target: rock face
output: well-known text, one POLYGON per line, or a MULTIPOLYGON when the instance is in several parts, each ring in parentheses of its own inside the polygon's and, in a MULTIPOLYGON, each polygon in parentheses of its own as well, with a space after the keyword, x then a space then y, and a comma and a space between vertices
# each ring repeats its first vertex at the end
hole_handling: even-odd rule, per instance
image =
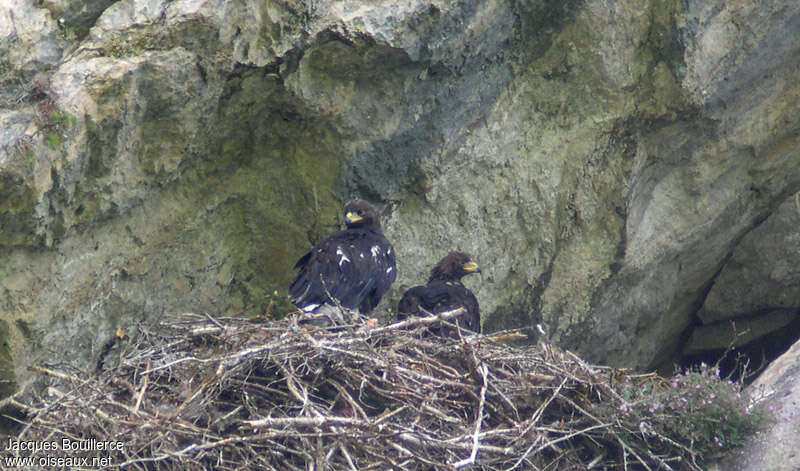
POLYGON ((701 324, 693 332, 686 351, 692 353, 711 348, 724 349, 732 345, 737 347, 760 340, 764 344, 784 349, 796 339, 800 321, 797 306, 800 295, 800 220, 800 194, 795 194, 794 198, 785 201, 760 225, 745 236, 732 253, 721 272, 715 279, 702 308, 697 314, 701 324), (795 335, 784 335, 787 330, 795 335))
POLYGON ((748 388, 751 395, 768 410, 774 420, 766 429, 750 439, 745 445, 723 460, 710 470, 715 471, 792 471, 800 469, 800 451, 797 446, 800 441, 800 383, 800 342, 796 342, 788 351, 773 362, 748 388))
POLYGON ((693 330, 731 319, 769 317, 772 326, 753 335, 757 338, 796 320, 798 308, 796 263, 798 232, 791 196, 800 189, 800 82, 795 80, 800 64, 800 5, 796 2, 596 0, 562 2, 433 0, 317 1, 131 0, 82 2, 14 0, 0 12, 0 326, 4 379, 25 378, 24 366, 52 354, 79 361, 99 361, 116 328, 169 311, 188 310, 218 314, 265 313, 280 309, 296 257, 339 224, 341 201, 357 195, 381 206, 385 231, 397 250, 399 278, 382 305, 390 310, 405 288, 422 282, 433 263, 454 248, 471 253, 484 269, 482 277, 466 281, 481 301, 485 331, 544 323, 554 340, 597 361, 643 368, 671 361, 689 345, 692 352, 718 347, 690 339, 693 330))

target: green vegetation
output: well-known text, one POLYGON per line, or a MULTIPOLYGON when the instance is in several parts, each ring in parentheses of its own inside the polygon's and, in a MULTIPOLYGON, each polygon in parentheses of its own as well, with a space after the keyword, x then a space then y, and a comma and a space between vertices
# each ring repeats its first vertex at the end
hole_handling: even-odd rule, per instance
POLYGON ((50 113, 49 117, 55 124, 67 126, 72 126, 76 124, 77 120, 76 118, 68 113, 61 111, 54 111, 50 113))
POLYGON ((124 41, 120 38, 115 38, 110 41, 107 44, 103 49, 103 54, 107 56, 117 58, 122 57, 129 54, 131 51, 127 49, 124 41))
MULTIPOLYGON (((59 109, 57 104, 52 97, 53 93, 48 80, 35 80, 29 84, 27 88, 26 99, 33 103, 35 111, 35 123, 38 130, 36 134, 43 136, 43 142, 49 149, 56 150, 60 148, 66 135, 66 131, 77 123, 77 118, 66 112, 59 109)), ((32 142, 26 142, 20 144, 20 150, 29 160, 33 160, 33 151, 31 147, 32 142)))
POLYGON ((84 38, 88 33, 88 28, 84 27, 76 27, 69 24, 64 23, 62 18, 58 23, 59 25, 61 38, 67 41, 74 41, 84 38))
POLYGON ((150 34, 132 35, 127 34, 113 37, 102 50, 103 54, 110 57, 117 58, 140 54, 144 51, 158 49, 161 39, 158 35, 150 34))
POLYGON ((719 377, 719 368, 703 365, 699 368, 677 373, 666 381, 653 375, 651 380, 641 383, 627 382, 622 391, 623 396, 628 402, 620 411, 623 420, 633 419, 641 425, 633 433, 649 433, 670 437, 684 447, 694 461, 701 463, 722 456, 732 448, 743 445, 746 439, 765 424, 769 418, 758 405, 753 405, 742 391, 743 384, 719 377))
POLYGON ((45 140, 45 144, 51 149, 55 150, 60 147, 62 142, 60 137, 56 131, 51 131, 46 134, 45 140))

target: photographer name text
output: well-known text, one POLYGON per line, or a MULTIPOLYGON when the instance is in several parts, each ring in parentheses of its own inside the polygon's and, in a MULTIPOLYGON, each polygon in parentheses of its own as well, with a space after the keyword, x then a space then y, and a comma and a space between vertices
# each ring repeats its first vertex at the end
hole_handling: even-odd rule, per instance
POLYGON ((27 451, 31 452, 54 451, 65 451, 69 452, 84 451, 115 451, 124 449, 124 445, 122 441, 89 439, 81 440, 76 440, 64 438, 59 441, 54 440, 50 441, 31 441, 8 439, 4 449, 6 451, 27 451))

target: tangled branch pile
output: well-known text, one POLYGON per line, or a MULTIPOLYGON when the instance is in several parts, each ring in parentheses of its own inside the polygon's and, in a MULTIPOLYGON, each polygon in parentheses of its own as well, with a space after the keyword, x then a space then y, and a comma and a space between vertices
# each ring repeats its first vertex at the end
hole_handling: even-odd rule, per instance
MULTIPOLYGON (((305 323, 300 314, 278 321, 219 318, 186 314, 166 319, 153 328, 141 326, 122 347, 119 364, 92 375, 60 366, 41 368, 53 385, 25 406, 29 419, 18 439, 42 441, 78 440, 119 441, 121 448, 83 451, 84 456, 106 455, 115 467, 150 470, 205 469, 325 470, 406 469, 562 470, 581 469, 700 469, 698 453, 688 441, 662 433, 657 417, 646 417, 629 392, 665 383, 656 377, 590 365, 546 342, 523 350, 480 335, 455 340, 425 336, 429 324, 453 317, 458 310, 432 318, 418 318, 378 328, 370 321, 361 325, 318 327, 305 323)), ((38 456, 53 452, 39 450, 26 455, 38 456)))

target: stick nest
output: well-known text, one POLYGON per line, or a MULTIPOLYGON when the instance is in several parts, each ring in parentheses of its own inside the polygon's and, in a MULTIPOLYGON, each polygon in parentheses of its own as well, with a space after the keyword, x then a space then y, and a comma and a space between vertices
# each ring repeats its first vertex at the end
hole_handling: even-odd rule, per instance
MULTIPOLYGON (((149 470, 250 469, 279 470, 448 470, 465 468, 486 470, 659 469, 700 469, 691 446, 659 433, 647 418, 639 416, 620 391, 659 381, 655 376, 591 365, 543 340, 535 347, 517 348, 481 334, 452 339, 426 335, 431 324, 458 316, 459 310, 429 318, 416 318, 382 327, 373 322, 317 327, 300 313, 281 320, 222 318, 186 314, 165 318, 154 326, 139 326, 119 345, 119 361, 91 373, 58 364, 40 368, 50 386, 15 403, 28 414, 19 440, 43 441, 78 440, 120 441, 122 449, 82 452, 87 456, 106 455, 114 467, 149 470)), ((50 452, 40 450, 19 455, 42 456, 50 452)))

